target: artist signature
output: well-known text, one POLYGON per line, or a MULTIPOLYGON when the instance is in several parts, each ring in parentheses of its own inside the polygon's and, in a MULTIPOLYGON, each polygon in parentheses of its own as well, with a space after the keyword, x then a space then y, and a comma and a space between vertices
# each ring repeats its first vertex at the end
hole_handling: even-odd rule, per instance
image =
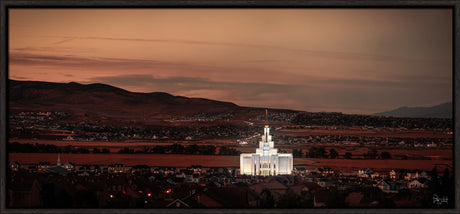
POLYGON ((448 197, 446 196, 439 197, 437 194, 433 194, 433 203, 438 205, 442 205, 444 203, 448 204, 448 197))

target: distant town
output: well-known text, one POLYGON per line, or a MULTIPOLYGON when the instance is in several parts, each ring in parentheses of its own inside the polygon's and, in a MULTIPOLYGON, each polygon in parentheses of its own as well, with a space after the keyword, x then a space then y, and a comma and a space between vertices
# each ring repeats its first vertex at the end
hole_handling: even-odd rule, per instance
POLYGON ((176 125, 156 127, 142 127, 135 125, 118 126, 96 121, 73 122, 66 120, 71 113, 63 111, 47 112, 27 112, 9 113, 9 159, 7 200, 9 207, 70 208, 138 208, 142 207, 163 208, 181 207, 194 208, 302 208, 325 207, 333 208, 354 207, 388 208, 393 207, 453 207, 452 132, 452 119, 395 118, 380 116, 349 115, 334 113, 272 112, 266 118, 271 121, 275 144, 280 153, 291 153, 294 158, 293 171, 288 175, 259 176, 242 174, 239 165, 239 155, 243 152, 254 152, 261 137, 265 116, 262 111, 256 111, 243 122, 231 123, 233 114, 212 114, 202 113, 185 117, 168 119, 176 125), (170 165, 157 165, 156 157, 170 157, 170 165), (223 157, 223 162, 212 161, 216 157, 223 157), (130 163, 130 159, 137 155, 141 158, 130 163), (65 155, 67 161, 60 163, 65 155))

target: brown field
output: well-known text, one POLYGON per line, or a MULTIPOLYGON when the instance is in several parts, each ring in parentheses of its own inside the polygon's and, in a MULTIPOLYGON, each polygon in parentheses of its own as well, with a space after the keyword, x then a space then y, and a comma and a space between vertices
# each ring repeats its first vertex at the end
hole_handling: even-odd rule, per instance
MULTIPOLYGON (((153 147, 159 145, 170 145, 174 143, 179 143, 185 146, 193 144, 202 145, 226 146, 230 146, 244 153, 253 153, 258 146, 258 144, 239 145, 236 143, 236 139, 212 139, 196 141, 145 140, 128 140, 117 142, 89 141, 73 141, 51 140, 46 140, 14 139, 10 139, 10 142, 29 143, 33 144, 37 143, 42 144, 49 144, 61 147, 68 146, 87 148, 91 150, 93 148, 106 148, 115 153, 122 148, 127 147, 140 150, 146 147, 153 147)), ((327 145, 322 146, 328 151, 333 147, 342 157, 346 152, 350 152, 355 156, 361 156, 376 148, 379 154, 384 151, 390 152, 393 157, 404 155, 417 158, 425 157, 429 157, 433 159, 453 159, 453 149, 431 148, 390 148, 366 147, 327 145)), ((305 155, 311 145, 299 144, 275 144, 275 147, 290 152, 294 149, 302 149, 305 155)))
MULTIPOLYGON (((158 154, 61 154, 61 163, 70 162, 78 165, 91 164, 106 165, 116 163, 122 163, 129 166, 144 164, 151 166, 162 166, 185 167, 192 165, 201 165, 204 167, 212 167, 216 166, 229 167, 239 167, 239 156, 221 156, 199 155, 158 154)), ((363 168, 386 169, 401 168, 412 169, 431 170, 434 166, 439 165, 452 164, 452 160, 358 160, 336 159, 318 159, 294 158, 294 166, 311 167, 329 167, 342 170, 363 168)), ((38 163, 42 161, 50 162, 52 164, 56 164, 57 154, 53 153, 10 153, 8 162, 17 161, 24 165, 29 165, 38 163)))
MULTIPOLYGON (((141 165, 143 164, 151 166, 161 166, 184 167, 192 165, 201 165, 205 167, 219 166, 228 167, 239 167, 239 156, 222 156, 200 155, 161 154, 60 154, 61 163, 70 162, 74 163, 78 165, 89 164, 107 165, 115 163, 122 163, 128 166, 141 165)), ((24 165, 35 164, 44 161, 55 165, 57 161, 57 153, 9 153, 9 162, 17 161, 24 165)))
POLYGON ((297 165, 301 165, 323 167, 330 167, 334 169, 344 170, 345 171, 350 169, 371 168, 381 170, 389 170, 397 168, 409 169, 432 170, 436 166, 438 166, 438 170, 445 167, 446 164, 452 166, 452 160, 369 160, 329 159, 305 159, 295 159, 294 164, 297 165))

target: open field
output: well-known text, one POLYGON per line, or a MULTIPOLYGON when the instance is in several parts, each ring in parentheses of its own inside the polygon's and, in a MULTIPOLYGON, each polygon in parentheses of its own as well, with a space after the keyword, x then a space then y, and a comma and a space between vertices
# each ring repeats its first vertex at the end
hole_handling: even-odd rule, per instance
MULTIPOLYGON (((55 145, 60 147, 69 146, 92 149, 93 148, 106 148, 115 153, 125 147, 142 150, 145 147, 152 147, 160 145, 170 145, 174 143, 178 143, 187 146, 192 144, 203 145, 226 146, 230 146, 244 153, 253 153, 258 146, 258 144, 239 145, 236 143, 236 139, 212 139, 196 141, 181 141, 159 140, 128 140, 117 142, 89 141, 74 141, 52 140, 48 140, 14 139, 10 139, 10 142, 14 142, 36 144, 34 143, 55 145)), ((339 156, 343 156, 346 152, 350 152, 354 156, 361 156, 367 153, 373 149, 377 149, 378 153, 384 152, 385 151, 390 153, 393 157, 405 155, 408 157, 422 158, 423 157, 429 157, 433 159, 453 159, 453 149, 433 148, 393 148, 365 147, 347 146, 343 145, 339 146, 335 145, 320 145, 328 151, 333 148, 338 152, 339 156)), ((312 145, 300 144, 279 144, 275 143, 275 147, 290 152, 294 149, 301 149, 305 154, 312 145)), ((315 145, 317 148, 319 145, 315 145)))
MULTIPOLYGON (((122 163, 129 166, 145 164, 151 166, 162 166, 185 167, 192 165, 201 165, 204 167, 212 167, 216 166, 229 167, 239 167, 240 156, 223 156, 201 155, 156 154, 61 154, 61 163, 70 162, 78 165, 91 164, 106 165, 116 163, 122 163)), ((329 167, 342 170, 363 168, 386 169, 401 168, 412 169, 431 170, 435 165, 452 164, 452 160, 358 160, 336 159, 320 159, 294 158, 294 166, 311 167, 329 167)), ((24 165, 29 165, 38 163, 44 161, 52 164, 56 164, 57 157, 57 153, 9 153, 8 162, 17 161, 24 165)))
POLYGON ((304 158, 300 159, 298 158, 293 161, 295 165, 315 166, 320 167, 330 167, 334 169, 339 169, 342 171, 346 171, 352 169, 372 168, 374 169, 385 170, 385 169, 389 170, 397 168, 401 168, 413 170, 413 169, 428 170, 432 170, 436 166, 438 166, 438 170, 445 167, 446 164, 452 166, 452 160, 374 160, 334 159, 310 159, 304 158))

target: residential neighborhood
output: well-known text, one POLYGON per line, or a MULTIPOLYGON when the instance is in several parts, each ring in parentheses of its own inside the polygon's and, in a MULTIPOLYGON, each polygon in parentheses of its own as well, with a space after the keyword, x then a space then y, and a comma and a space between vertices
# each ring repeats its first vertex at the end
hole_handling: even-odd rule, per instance
POLYGON ((326 207, 417 207, 421 206, 442 207, 452 206, 448 199, 453 197, 453 191, 447 187, 454 181, 448 167, 442 173, 436 168, 431 171, 397 169, 378 171, 368 168, 345 172, 327 167, 315 168, 306 166, 295 168, 292 175, 260 176, 240 175, 238 168, 215 167, 208 168, 197 165, 181 168, 164 166, 154 167, 145 165, 127 166, 120 164, 75 166, 72 162, 54 166, 49 163, 38 163, 34 166, 25 167, 16 161, 9 164, 10 179, 7 194, 8 206, 15 207, 66 208, 70 207, 93 208, 115 207, 194 208, 250 208, 283 208, 294 207, 303 208, 326 207), (443 203, 433 203, 433 200, 443 199, 443 203))

